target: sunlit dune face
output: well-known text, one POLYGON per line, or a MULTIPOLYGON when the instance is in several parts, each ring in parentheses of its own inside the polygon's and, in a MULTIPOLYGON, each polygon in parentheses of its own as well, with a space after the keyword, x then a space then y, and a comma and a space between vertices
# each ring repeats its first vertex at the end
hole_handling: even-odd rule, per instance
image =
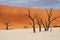
MULTIPOLYGON (((18 7, 10 6, 5 6, 1 5, 0 8, 0 15, 1 13, 0 20, 0 27, 1 25, 0 29, 5 29, 5 25, 6 27, 5 23, 8 22, 9 24, 9 28, 16 29, 20 28, 24 28, 24 26, 31 27, 32 25, 31 24, 32 22, 30 18, 24 15, 24 14, 28 15, 28 10, 30 9, 26 8, 24 8, 20 7, 22 8, 18 7)), ((42 18, 44 22, 47 21, 47 17, 48 18, 46 10, 44 9, 31 8, 30 11, 31 16, 34 17, 34 15, 38 14, 40 17, 41 18, 42 18)), ((51 18, 52 19, 58 16, 60 16, 60 10, 53 10, 52 12, 53 14, 51 18)), ((57 19, 52 22, 51 21, 51 25, 60 25, 60 18, 57 19)), ((49 10, 48 11, 49 13, 49 10)), ((37 24, 37 23, 36 22, 36 24, 37 24)))

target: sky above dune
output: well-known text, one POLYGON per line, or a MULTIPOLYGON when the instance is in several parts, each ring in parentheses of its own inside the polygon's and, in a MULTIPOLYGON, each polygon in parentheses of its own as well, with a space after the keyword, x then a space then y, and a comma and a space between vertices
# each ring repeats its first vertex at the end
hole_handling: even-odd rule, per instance
POLYGON ((60 0, 0 0, 0 4, 10 5, 17 6, 29 7, 30 5, 30 7, 39 8, 55 8, 60 9, 60 0))

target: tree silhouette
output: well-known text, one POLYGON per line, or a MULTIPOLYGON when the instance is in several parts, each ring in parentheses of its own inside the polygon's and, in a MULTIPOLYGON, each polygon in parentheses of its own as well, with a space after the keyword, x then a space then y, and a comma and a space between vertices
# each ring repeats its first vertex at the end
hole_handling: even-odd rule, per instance
POLYGON ((42 20, 42 23, 45 29, 45 31, 48 31, 51 23, 53 21, 60 17, 60 16, 56 17, 52 19, 51 18, 53 15, 52 10, 53 12, 53 8, 50 8, 50 12, 48 12, 47 8, 46 10, 48 18, 46 22, 45 20, 45 25, 42 20))
POLYGON ((41 20, 42 20, 38 14, 35 15, 37 23, 39 27, 39 32, 41 32, 41 20))
POLYGON ((9 23, 7 21, 5 24, 6 26, 6 30, 9 30, 9 23))
MULTIPOLYGON (((5 16, 5 18, 4 20, 3 14, 0 10, 0 16, 1 20, 5 25, 5 29, 8 30, 9 30, 9 22, 7 22, 8 20, 5 16)), ((8 11, 8 13, 9 13, 9 12, 8 11)), ((7 15, 7 17, 8 17, 8 16, 7 15)))
POLYGON ((32 17, 30 12, 30 8, 29 7, 28 14, 29 15, 23 14, 26 16, 32 21, 33 33, 35 33, 36 32, 35 27, 35 20, 34 22, 35 18, 36 17, 32 17))

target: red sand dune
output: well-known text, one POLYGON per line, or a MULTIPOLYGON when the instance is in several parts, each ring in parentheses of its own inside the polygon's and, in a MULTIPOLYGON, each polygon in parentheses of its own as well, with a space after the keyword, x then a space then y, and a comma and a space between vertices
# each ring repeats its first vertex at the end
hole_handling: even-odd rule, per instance
MULTIPOLYGON (((11 6, 4 5, 0 5, 0 29, 5 29, 5 22, 7 22, 8 20, 10 28, 17 28, 15 29, 19 28, 23 28, 25 26, 29 26, 31 22, 31 20, 27 17, 22 14, 28 14, 28 8, 19 7, 11 6)), ((32 16, 36 13, 38 13, 40 17, 44 18, 42 19, 44 20, 48 19, 47 18, 46 10, 44 9, 32 8, 30 10, 32 16)), ((53 10, 53 14, 52 19, 57 16, 60 16, 60 10, 53 10)), ((60 25, 60 18, 58 18, 58 19, 52 22, 51 25, 60 25)))

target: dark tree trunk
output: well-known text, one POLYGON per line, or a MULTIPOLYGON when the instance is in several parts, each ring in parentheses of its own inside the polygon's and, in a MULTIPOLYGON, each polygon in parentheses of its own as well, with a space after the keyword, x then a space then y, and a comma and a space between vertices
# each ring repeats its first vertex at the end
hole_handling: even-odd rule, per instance
POLYGON ((8 25, 6 25, 6 30, 8 30, 8 25))
POLYGON ((41 24, 39 24, 39 32, 41 32, 41 24))
POLYGON ((48 31, 50 26, 50 17, 48 17, 48 23, 46 24, 45 31, 48 31))
POLYGON ((35 23, 33 19, 33 24, 32 25, 33 29, 33 33, 35 33, 36 32, 35 27, 35 23))
POLYGON ((8 23, 6 23, 6 30, 8 30, 8 23))
POLYGON ((48 31, 50 29, 47 27, 45 27, 45 31, 48 31))

